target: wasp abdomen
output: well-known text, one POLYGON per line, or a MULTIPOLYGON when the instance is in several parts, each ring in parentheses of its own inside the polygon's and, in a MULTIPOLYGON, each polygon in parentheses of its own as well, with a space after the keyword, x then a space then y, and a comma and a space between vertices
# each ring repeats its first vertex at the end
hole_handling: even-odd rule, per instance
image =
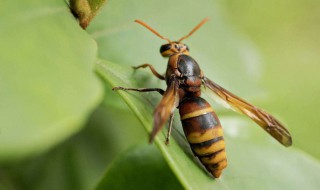
POLYGON ((179 111, 185 135, 195 155, 199 158, 202 163, 212 175, 216 178, 220 176, 222 171, 227 165, 226 155, 225 148, 225 143, 223 137, 223 133, 221 125, 214 111, 207 101, 200 97, 188 97, 181 102, 179 106, 179 111))

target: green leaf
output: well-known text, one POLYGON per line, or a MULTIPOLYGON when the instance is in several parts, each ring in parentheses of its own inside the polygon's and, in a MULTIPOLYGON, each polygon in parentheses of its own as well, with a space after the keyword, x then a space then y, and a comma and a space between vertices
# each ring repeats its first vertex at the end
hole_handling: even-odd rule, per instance
POLYGON ((153 146, 147 145, 143 145, 137 146, 128 150, 112 163, 109 167, 106 173, 103 178, 98 185, 96 189, 98 190, 111 189, 152 189, 183 189, 161 155, 158 149, 153 146))
MULTIPOLYGON (((319 187, 320 167, 319 163, 303 153, 298 151, 293 148, 286 149, 280 145, 262 130, 254 124, 235 117, 221 117, 222 123, 225 127, 225 134, 227 145, 227 150, 229 165, 224 171, 220 179, 213 179, 203 168, 191 152, 189 146, 182 133, 179 125, 175 124, 173 133, 174 139, 172 139, 169 146, 165 146, 165 131, 163 130, 156 138, 155 142, 170 167, 185 189, 210 189, 214 188, 221 189, 253 189, 259 186, 259 189, 299 189, 303 188, 310 189, 316 189, 319 187)), ((119 93, 139 119, 147 131, 151 131, 152 123, 152 110, 154 106, 154 100, 146 98, 153 93, 145 93, 142 97, 140 93, 119 91, 119 93)), ((100 60, 97 64, 97 72, 109 83, 113 86, 135 87, 134 79, 138 77, 127 67, 100 60)), ((142 73, 147 71, 141 71, 142 73)))
MULTIPOLYGON (((150 1, 132 2, 118 0, 110 2, 108 6, 96 19, 94 24, 89 27, 89 31, 99 44, 99 56, 104 59, 118 63, 134 66, 144 63, 151 63, 160 73, 165 71, 166 63, 157 52, 163 41, 142 27, 132 22, 135 19, 141 19, 157 30, 161 34, 173 40, 186 34, 202 19, 209 16, 212 20, 188 39, 183 41, 189 45, 192 55, 198 62, 208 77, 248 100, 263 100, 262 98, 273 98, 261 93, 258 87, 262 77, 262 67, 259 53, 251 42, 230 26, 225 18, 223 8, 216 2, 206 0, 195 3, 191 1, 161 1, 161 3, 150 1), (106 19, 116 16, 117 19, 106 19), (136 6, 141 4, 145 6, 136 6), (127 14, 118 14, 123 12, 127 14)), ((285 149, 255 125, 234 117, 221 117, 222 123, 225 128, 229 166, 224 172, 222 178, 214 180, 209 177, 190 152, 188 145, 181 132, 174 131, 176 141, 172 140, 169 148, 163 144, 165 132, 158 135, 156 142, 166 160, 183 186, 187 189, 213 189, 214 187, 222 189, 256 189, 257 185, 261 189, 299 189, 303 188, 316 189, 319 185, 319 163, 306 155, 295 150, 285 149)), ((128 68, 108 62, 101 61, 97 68, 100 74, 113 86, 140 87, 164 87, 164 84, 156 81, 149 71, 139 71, 135 73, 128 68)), ((157 93, 149 93, 119 92, 130 107, 140 120, 147 131, 151 131, 152 123, 152 113, 160 98, 157 93)), ((179 124, 175 124, 176 128, 181 129, 179 124)))
MULTIPOLYGON (((59 190, 64 190, 73 189, 82 190, 93 189, 105 172, 105 167, 109 165, 121 153, 130 147, 134 144, 145 142, 147 138, 141 125, 135 116, 128 110, 120 109, 110 106, 101 105, 92 114, 83 130, 44 154, 39 155, 14 165, 0 166, 0 184, 4 185, 4 189, 9 189, 56 190, 58 183, 59 190), (115 119, 120 115, 122 119, 115 119)), ((114 100, 120 99, 117 93, 111 93, 111 88, 107 88, 108 96, 114 100)))
POLYGON ((80 130, 88 115, 100 101, 102 97, 102 91, 101 84, 94 75, 92 71, 92 65, 96 58, 97 47, 94 41, 78 27, 64 1, 35 1, 22 2, 6 1, 1 3, 0 32, 0 107, 0 161, 10 161, 43 151, 55 145, 80 130))

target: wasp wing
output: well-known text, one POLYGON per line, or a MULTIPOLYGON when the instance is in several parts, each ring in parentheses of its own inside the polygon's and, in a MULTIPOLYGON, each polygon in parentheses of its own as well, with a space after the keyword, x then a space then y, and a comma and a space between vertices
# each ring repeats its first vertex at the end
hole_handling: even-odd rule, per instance
POLYGON ((274 117, 263 110, 254 106, 242 99, 225 89, 209 79, 204 76, 204 85, 210 89, 229 105, 237 111, 246 115, 254 121, 273 137, 278 141, 285 146, 292 146, 292 139, 290 134, 288 130, 274 117))
POLYGON ((160 102, 157 106, 154 112, 154 118, 153 129, 150 135, 149 143, 153 141, 157 133, 161 130, 168 119, 170 115, 178 105, 179 102, 178 97, 179 81, 175 78, 177 77, 172 76, 169 81, 169 83, 165 92, 164 93, 162 98, 160 102))

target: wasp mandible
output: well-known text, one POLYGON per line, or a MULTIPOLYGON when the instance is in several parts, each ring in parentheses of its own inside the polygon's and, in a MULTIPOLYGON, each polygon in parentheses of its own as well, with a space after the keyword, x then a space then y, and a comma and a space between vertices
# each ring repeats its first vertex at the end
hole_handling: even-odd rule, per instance
POLYGON ((220 122, 213 109, 207 101, 201 97, 201 85, 203 85, 211 90, 220 98, 233 107, 237 111, 246 115, 254 121, 279 142, 285 146, 289 146, 293 143, 291 136, 287 129, 274 117, 263 110, 252 105, 217 84, 206 77, 196 61, 189 55, 189 47, 185 44, 181 42, 190 36, 204 24, 208 21, 208 17, 199 23, 190 33, 176 41, 172 41, 160 34, 144 22, 140 20, 134 20, 162 39, 169 42, 161 46, 160 50, 161 56, 169 58, 166 72, 163 76, 157 72, 151 64, 144 64, 133 68, 136 69, 148 67, 155 76, 161 80, 166 80, 167 88, 165 91, 159 88, 136 88, 114 87, 113 90, 129 90, 143 92, 157 91, 163 96, 160 102, 157 106, 154 112, 153 130, 151 131, 149 142, 153 141, 157 133, 164 127, 165 123, 169 120, 169 126, 165 144, 169 144, 170 135, 172 130, 173 114, 175 108, 178 108, 184 132, 187 139, 193 152, 210 173, 216 178, 220 177, 222 171, 227 165, 225 145, 222 128, 220 122))

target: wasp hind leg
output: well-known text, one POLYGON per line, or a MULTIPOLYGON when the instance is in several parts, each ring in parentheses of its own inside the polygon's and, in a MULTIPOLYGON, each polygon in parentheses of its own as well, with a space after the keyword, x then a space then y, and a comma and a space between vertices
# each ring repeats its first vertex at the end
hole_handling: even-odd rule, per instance
POLYGON ((165 80, 165 77, 157 72, 152 65, 148 64, 144 64, 137 66, 133 67, 133 69, 137 70, 136 69, 149 67, 149 68, 154 75, 161 80, 165 80))
POLYGON ((173 122, 173 118, 174 116, 172 112, 170 115, 169 121, 169 125, 167 134, 165 144, 168 145, 169 145, 170 141, 170 137, 172 129, 173 122))
POLYGON ((160 93, 162 95, 163 95, 165 91, 159 88, 129 88, 118 86, 113 88, 112 89, 112 90, 116 90, 131 91, 146 92, 156 91, 160 93))

